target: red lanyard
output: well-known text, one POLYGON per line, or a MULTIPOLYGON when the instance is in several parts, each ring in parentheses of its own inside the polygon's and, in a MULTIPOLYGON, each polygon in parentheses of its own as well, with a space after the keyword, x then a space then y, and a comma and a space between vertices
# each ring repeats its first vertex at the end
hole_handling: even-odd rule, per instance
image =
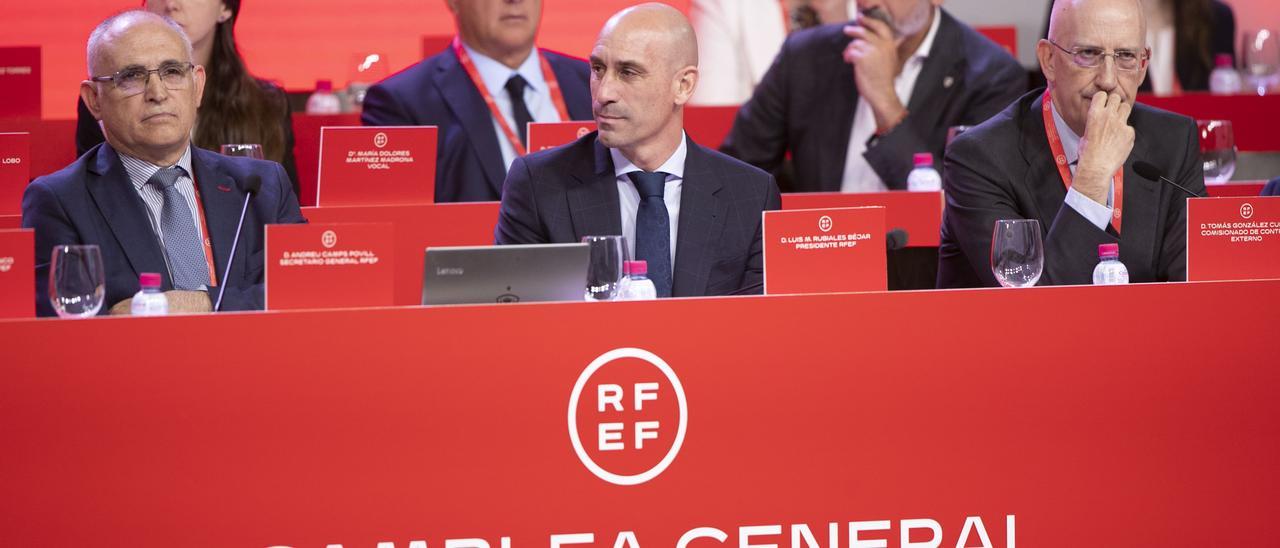
MULTIPOLYGON (((1047 88, 1042 99, 1042 108, 1047 137, 1054 157, 1055 163, 1066 188, 1070 189, 1073 178, 1056 125, 1051 109, 1051 97, 1050 92, 1047 88)), ((1121 227, 1123 192, 1123 179, 1124 171, 1122 166, 1114 176, 1114 187, 1112 225, 1117 233, 1120 233, 1121 227)))
MULTIPOLYGON (((517 133, 499 110, 495 101, 480 76, 472 60, 456 36, 452 44, 453 50, 470 78, 473 84, 481 94, 492 115, 493 119, 498 121, 518 157, 526 154, 525 146, 520 140, 517 133)), ((539 57, 542 74, 552 100, 562 121, 570 120, 560 87, 554 73, 545 57, 539 54, 535 48, 533 54, 539 57)))
POLYGON ((200 195, 199 187, 192 174, 193 188, 193 193, 196 203, 196 208, 203 236, 203 249, 209 274, 210 286, 218 286, 215 270, 215 266, 210 237, 200 195))

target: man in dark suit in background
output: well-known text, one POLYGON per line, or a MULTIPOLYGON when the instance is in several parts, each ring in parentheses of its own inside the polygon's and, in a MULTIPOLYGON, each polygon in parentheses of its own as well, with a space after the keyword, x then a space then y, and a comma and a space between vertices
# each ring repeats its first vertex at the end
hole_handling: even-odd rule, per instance
POLYGON ((1026 90, 1027 73, 1005 50, 961 23, 939 7, 942 0, 859 0, 860 16, 852 24, 828 25, 792 34, 748 102, 740 110, 722 151, 768 171, 777 171, 790 152, 795 172, 783 190, 790 192, 835 191, 860 192, 905 189, 914 153, 929 152, 940 160, 950 126, 976 124, 995 114, 1026 90))
POLYGON ((541 14, 541 0, 445 0, 455 17, 458 36, 450 48, 382 81, 369 90, 363 104, 362 123, 367 126, 432 125, 439 127, 435 198, 436 202, 498 201, 508 166, 526 150, 526 123, 591 119, 587 64, 581 60, 533 47, 541 14))
POLYGON ((260 309, 263 305, 263 224, 304 222, 282 165, 253 159, 227 157, 192 146, 191 133, 205 80, 203 67, 192 64, 192 47, 178 24, 146 11, 130 11, 107 19, 94 30, 87 44, 90 78, 81 84, 81 97, 96 119, 101 120, 106 139, 68 167, 31 182, 23 197, 23 227, 35 228, 36 256, 37 310, 41 316, 55 314, 47 298, 51 250, 58 245, 96 244, 101 249, 106 279, 104 312, 127 313, 141 272, 161 273, 171 312, 207 312, 221 284, 226 286, 222 310, 260 309), (230 275, 222 281, 245 193, 241 185, 256 177, 262 188, 252 200, 230 275))
POLYGON ((1203 196, 1205 190, 1196 125, 1192 119, 1135 103, 1137 90, 1145 75, 1148 57, 1143 10, 1139 0, 1056 0, 1048 39, 1039 41, 1037 53, 1049 90, 1032 92, 989 121, 959 136, 948 150, 944 180, 947 201, 942 228, 938 287, 997 286, 989 263, 994 222, 1000 219, 1038 219, 1044 242, 1044 269, 1040 284, 1090 284, 1100 244, 1119 243, 1120 257, 1134 282, 1186 280, 1186 193, 1174 186, 1138 176, 1131 166, 1141 160, 1152 164, 1178 184, 1203 196))
POLYGON ((577 242, 584 235, 622 234, 633 247, 632 257, 648 261, 648 271, 661 297, 760 293, 763 279, 762 212, 780 208, 780 194, 770 174, 691 142, 683 132, 683 108, 697 86, 697 47, 692 28, 681 12, 663 4, 652 3, 629 8, 614 15, 603 28, 590 55, 593 108, 599 131, 564 146, 515 160, 507 177, 495 238, 498 244, 577 242))

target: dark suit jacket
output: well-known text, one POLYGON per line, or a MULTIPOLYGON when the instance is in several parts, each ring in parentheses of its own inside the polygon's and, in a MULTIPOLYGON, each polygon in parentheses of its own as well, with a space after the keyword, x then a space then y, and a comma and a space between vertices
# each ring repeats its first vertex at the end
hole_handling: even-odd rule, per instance
MULTIPOLYGON (((258 84, 272 99, 281 103, 284 108, 284 115, 280 122, 284 140, 284 149, 281 163, 287 174, 295 195, 300 192, 294 152, 296 141, 292 124, 292 114, 287 96, 284 90, 270 81, 258 79, 258 84)), ((81 156, 90 149, 105 141, 101 126, 80 98, 77 102, 76 155, 81 156)))
POLYGON ((1039 285, 1091 284, 1099 243, 1120 243, 1120 261, 1126 265, 1132 282, 1179 281, 1186 279, 1186 194, 1172 185, 1145 179, 1132 171, 1133 162, 1146 160, 1183 186, 1204 195, 1205 190, 1196 124, 1190 118, 1138 104, 1133 109, 1129 122, 1135 129, 1136 141, 1124 169, 1122 239, 1111 230, 1100 230, 1064 202, 1067 191, 1050 153, 1041 107, 1043 90, 1029 93, 995 117, 958 137, 951 145, 945 161, 944 187, 946 202, 940 244, 938 284, 940 288, 998 286, 989 264, 993 229, 996 219, 1039 219, 1044 246, 1044 271, 1039 285))
MULTIPOLYGON (((161 245, 152 228, 145 205, 134 188, 117 153, 106 143, 94 147, 65 169, 33 180, 24 192, 22 227, 35 229, 37 301, 37 314, 46 316, 55 314, 47 298, 49 266, 53 246, 68 244, 94 244, 100 246, 106 277, 106 295, 102 312, 137 292, 140 272, 162 273, 164 290, 172 289, 161 245)), ((217 276, 223 276, 245 195, 237 184, 255 173, 262 179, 261 191, 251 200, 231 273, 222 283, 227 285, 222 310, 250 310, 263 308, 264 224, 305 222, 282 166, 274 162, 228 157, 192 146, 192 169, 203 206, 214 255, 217 276)), ((218 288, 209 288, 211 299, 216 299, 218 288)))
MULTIPOLYGON (((701 296, 761 292, 763 280, 762 211, 780 209, 781 197, 771 175, 688 140, 673 272, 672 296, 701 296)), ((579 242, 584 235, 622 234, 618 189, 611 155, 592 133, 570 144, 515 160, 508 174, 495 236, 497 244, 519 244, 579 242)))
POLYGON ((1261 193, 1262 196, 1280 196, 1280 176, 1268 182, 1264 187, 1261 193))
MULTIPOLYGON (((369 89, 363 104, 362 123, 367 126, 414 125, 438 125, 435 202, 493 201, 500 200, 505 175, 503 158, 489 109, 451 48, 449 48, 381 82, 369 89)), ((588 65, 584 61, 547 50, 539 50, 549 63, 561 88, 570 118, 577 120, 592 120, 588 65)))
MULTIPOLYGON (((850 39, 842 33, 843 24, 832 24, 792 34, 750 99, 740 110, 721 151, 768 171, 776 172, 790 151, 794 167, 794 180, 782 190, 789 192, 840 191, 858 98, 853 69, 841 56, 850 39)), ((908 173, 913 169, 912 154, 930 151, 937 160, 942 157, 948 128, 957 125, 975 125, 995 114, 1026 90, 1027 72, 999 46, 961 23, 942 9, 938 33, 912 92, 907 119, 886 135, 872 139, 864 156, 890 189, 905 189, 908 173)))

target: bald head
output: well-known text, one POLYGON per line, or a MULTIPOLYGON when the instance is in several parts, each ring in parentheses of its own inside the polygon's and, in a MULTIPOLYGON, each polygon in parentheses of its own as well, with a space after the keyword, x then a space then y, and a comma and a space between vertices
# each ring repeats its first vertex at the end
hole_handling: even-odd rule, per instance
POLYGON ((86 48, 87 66, 90 76, 103 75, 112 71, 105 61, 105 48, 117 38, 135 28, 146 26, 157 26, 165 28, 172 32, 185 47, 189 61, 193 57, 192 46, 181 26, 171 19, 145 10, 129 10, 106 19, 91 32, 86 48))
POLYGON ((668 62, 673 71, 688 66, 698 66, 698 50, 696 38, 693 28, 683 13, 677 9, 665 4, 653 2, 638 5, 621 10, 610 18, 601 30, 597 42, 613 35, 621 36, 628 40, 640 41, 662 53, 661 57, 668 62))
POLYGON ((1125 25, 1135 25, 1145 44, 1146 26, 1144 9, 1140 0, 1054 0, 1052 7, 1048 35, 1050 39, 1060 42, 1073 36, 1083 26, 1096 25, 1101 21, 1120 22, 1125 25))

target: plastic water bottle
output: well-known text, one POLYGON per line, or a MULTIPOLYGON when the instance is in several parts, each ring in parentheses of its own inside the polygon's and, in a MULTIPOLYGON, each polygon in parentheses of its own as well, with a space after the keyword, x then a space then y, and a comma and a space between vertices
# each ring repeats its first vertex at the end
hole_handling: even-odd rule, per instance
POLYGON ((1100 261, 1093 271, 1093 285, 1120 285, 1129 283, 1129 275, 1126 267, 1119 260, 1119 248, 1117 243, 1099 244, 1098 251, 1100 261))
POLYGON ((656 288, 652 281, 647 278, 647 261, 639 260, 637 261, 628 261, 624 263, 624 271, 628 273, 624 278, 624 282, 620 284, 618 300, 653 300, 657 299, 656 288))
POLYGON ((1215 59, 1215 67, 1210 75, 1209 88, 1212 94, 1219 95, 1230 95, 1242 93, 1243 81, 1238 71, 1233 66, 1231 54, 1216 54, 1215 59))
POLYGON ((913 157, 914 169, 909 173, 907 187, 909 191, 929 192, 941 190, 942 184, 940 174, 933 168, 933 158, 931 153, 916 153, 913 157))
POLYGON ((341 100, 333 91, 332 81, 328 80, 318 80, 316 83, 316 90, 308 99, 306 106, 306 114, 326 115, 340 114, 342 110, 341 100))
POLYGON ((161 290, 161 275, 156 273, 142 273, 139 277, 140 291, 135 294, 131 302, 131 314, 137 316, 153 316, 168 315, 167 297, 161 290))

